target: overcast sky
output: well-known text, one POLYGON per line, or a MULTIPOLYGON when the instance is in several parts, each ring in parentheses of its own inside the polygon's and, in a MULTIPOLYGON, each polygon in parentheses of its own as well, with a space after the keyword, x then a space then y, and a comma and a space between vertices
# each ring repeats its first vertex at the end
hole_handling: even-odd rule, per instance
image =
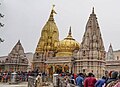
POLYGON ((66 37, 70 26, 72 27, 72 36, 79 42, 81 42, 85 30, 85 26, 91 12, 93 6, 95 8, 95 12, 97 16, 104 43, 105 49, 107 52, 110 42, 112 45, 114 50, 119 50, 120 48, 120 0, 0 0, 0 1, 2 5, 0 5, 0 13, 4 13, 5 17, 2 19, 0 19, 0 21, 4 23, 5 24, 4 28, 0 28, 0 37, 1 37, 5 40, 4 43, 0 43, 0 56, 8 55, 8 54, 12 49, 19 39, 21 42, 24 48, 25 52, 33 52, 34 54, 39 39, 41 35, 41 31, 43 27, 47 21, 52 7, 52 4, 56 4, 55 9, 57 13, 57 15, 55 15, 55 21, 58 27, 60 40, 61 40, 66 37))

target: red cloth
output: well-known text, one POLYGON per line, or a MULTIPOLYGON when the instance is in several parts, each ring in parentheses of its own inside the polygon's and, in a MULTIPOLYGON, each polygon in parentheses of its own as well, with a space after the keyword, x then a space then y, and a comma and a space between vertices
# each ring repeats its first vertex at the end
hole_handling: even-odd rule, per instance
POLYGON ((74 73, 74 79, 78 78, 77 77, 76 73, 75 75, 74 73))
POLYGON ((87 77, 84 82, 84 87, 96 87, 94 86, 96 82, 97 81, 95 77, 87 77))

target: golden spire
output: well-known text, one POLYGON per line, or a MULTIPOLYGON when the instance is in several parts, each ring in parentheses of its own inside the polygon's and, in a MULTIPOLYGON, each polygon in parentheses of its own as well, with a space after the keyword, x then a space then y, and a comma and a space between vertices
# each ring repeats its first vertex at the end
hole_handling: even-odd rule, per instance
POLYGON ((64 39, 69 39, 73 40, 72 36, 71 27, 71 25, 68 33, 68 36, 64 39))
POLYGON ((68 36, 71 36, 72 32, 71 34, 71 25, 69 31, 68 36))
POLYGON ((55 5, 53 5, 50 16, 48 20, 49 21, 54 21, 54 14, 57 14, 54 9, 55 5))

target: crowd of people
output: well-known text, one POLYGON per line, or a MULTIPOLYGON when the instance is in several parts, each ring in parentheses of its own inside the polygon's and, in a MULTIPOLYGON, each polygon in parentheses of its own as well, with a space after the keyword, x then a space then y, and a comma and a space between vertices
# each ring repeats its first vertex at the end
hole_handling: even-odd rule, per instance
MULTIPOLYGON (((100 79, 96 78, 94 74, 92 73, 88 73, 87 75, 84 73, 80 73, 76 75, 77 74, 63 73, 59 74, 59 76, 63 78, 65 83, 67 83, 66 86, 69 87, 70 87, 69 83, 72 84, 73 84, 78 87, 120 87, 120 73, 119 73, 116 71, 112 71, 109 73, 107 72, 104 77, 103 75, 100 79)), ((36 78, 39 72, 37 71, 30 71, 28 72, 16 72, 17 74, 17 80, 22 81, 28 81, 28 77, 31 76, 35 76, 36 78)), ((11 73, 13 72, 1 72, 0 75, 0 82, 9 82, 11 77, 11 73)), ((48 76, 44 73, 42 73, 42 76, 48 76)))
MULTIPOLYGON (((67 82, 66 86, 69 87, 71 86, 68 84, 72 84, 71 83, 77 86, 78 87, 120 87, 120 75, 117 71, 113 71, 111 72, 107 75, 103 76, 99 79, 97 79, 93 73, 88 73, 88 75, 82 74, 84 73, 79 73, 78 75, 72 74, 66 74, 64 77, 66 84, 67 82)), ((60 76, 62 76, 61 74, 60 76)))
POLYGON ((38 75, 38 71, 34 71, 24 72, 20 71, 14 72, 9 72, 11 71, 7 72, 6 71, 4 72, 0 72, 0 82, 5 82, 5 83, 10 81, 12 76, 12 73, 16 73, 16 78, 15 79, 20 82, 23 81, 28 81, 28 77, 31 76, 37 76, 38 75))

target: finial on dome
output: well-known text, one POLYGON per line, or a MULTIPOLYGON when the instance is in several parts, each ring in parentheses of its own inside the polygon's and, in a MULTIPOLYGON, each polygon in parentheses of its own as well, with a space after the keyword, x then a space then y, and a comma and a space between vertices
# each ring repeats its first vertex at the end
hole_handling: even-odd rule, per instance
POLYGON ((68 35, 71 36, 71 25, 69 31, 68 35))
POLYGON ((17 43, 17 44, 21 44, 20 39, 19 39, 17 43))
POLYGON ((94 14, 94 6, 92 9, 92 14, 94 14))
POLYGON ((20 43, 20 39, 19 38, 18 43, 20 43))
POLYGON ((110 42, 110 47, 112 47, 112 46, 110 42))
POLYGON ((57 14, 54 9, 55 5, 53 5, 52 8, 51 13, 49 19, 49 21, 54 21, 54 14, 57 14))

